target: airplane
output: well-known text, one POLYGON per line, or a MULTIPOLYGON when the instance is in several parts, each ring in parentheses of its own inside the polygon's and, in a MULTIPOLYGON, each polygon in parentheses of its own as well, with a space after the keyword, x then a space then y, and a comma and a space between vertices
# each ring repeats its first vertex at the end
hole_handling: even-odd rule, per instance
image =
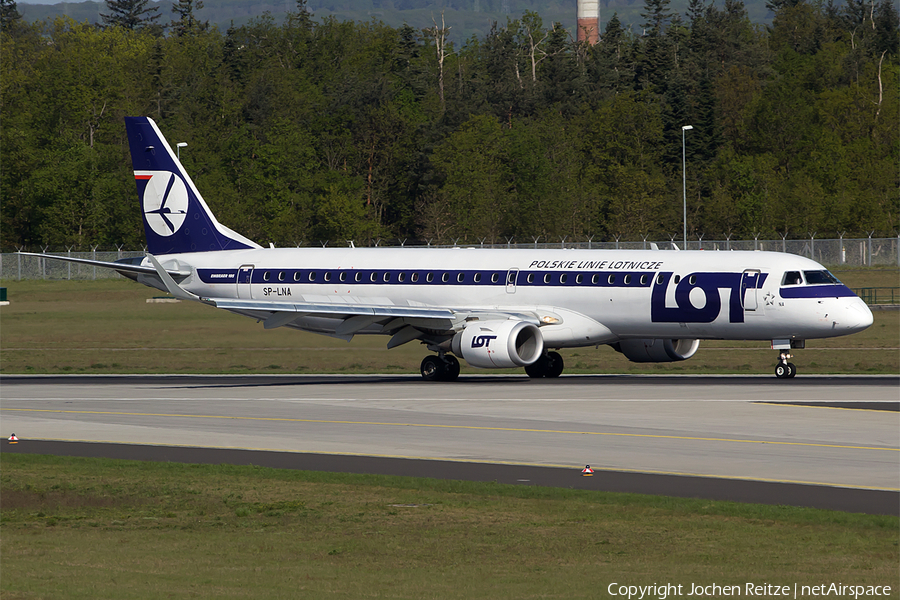
POLYGON ((767 340, 778 353, 775 376, 783 380, 796 376, 791 350, 805 347, 805 340, 836 337, 862 331, 874 322, 868 306, 818 262, 794 254, 754 251, 699 251, 544 249, 277 248, 263 247, 218 222, 154 121, 146 117, 125 117, 125 121, 147 243, 147 256, 108 262, 40 254, 21 253, 110 268, 139 283, 168 292, 176 298, 195 301, 259 320, 265 329, 287 327, 350 340, 356 335, 375 334, 389 336, 388 349, 417 340, 431 352, 420 364, 421 376, 428 381, 453 381, 459 376, 461 359, 478 368, 523 368, 531 378, 558 378, 565 366, 557 349, 608 345, 634 362, 677 362, 693 357, 701 340, 767 340))

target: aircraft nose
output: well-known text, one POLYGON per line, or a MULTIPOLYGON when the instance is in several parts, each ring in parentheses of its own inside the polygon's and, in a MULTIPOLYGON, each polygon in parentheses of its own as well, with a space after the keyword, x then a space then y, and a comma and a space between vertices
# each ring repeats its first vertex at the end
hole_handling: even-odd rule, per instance
POLYGON ((848 317, 847 321, 848 325, 848 329, 854 332, 862 331, 872 325, 874 321, 874 317, 872 312, 862 299, 857 298, 852 301, 848 307, 848 317))

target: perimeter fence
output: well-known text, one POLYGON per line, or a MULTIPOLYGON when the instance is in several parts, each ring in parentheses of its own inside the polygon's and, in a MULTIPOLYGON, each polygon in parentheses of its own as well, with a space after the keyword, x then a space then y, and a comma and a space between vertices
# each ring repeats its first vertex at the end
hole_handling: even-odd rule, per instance
MULTIPOLYGON (((889 238, 869 238, 746 240, 689 240, 685 249, 715 251, 770 251, 790 253, 810 258, 831 268, 846 266, 857 267, 900 266, 900 237, 889 238)), ((1 253, 0 258, 0 279, 9 280, 44 279, 73 279, 82 280, 116 278, 121 276, 110 270, 94 266, 46 259, 42 257, 26 256, 16 253, 1 253)), ((590 241, 547 243, 521 243, 436 245, 387 244, 379 240, 377 247, 402 247, 417 250, 432 248, 463 247, 535 249, 650 249, 657 248, 661 251, 674 251, 680 241, 638 241, 594 242, 590 241)), ((110 262, 125 258, 144 256, 146 252, 120 250, 77 252, 72 251, 54 252, 47 250, 46 254, 110 262)), ((320 244, 310 247, 361 246, 348 242, 341 244, 320 244)))

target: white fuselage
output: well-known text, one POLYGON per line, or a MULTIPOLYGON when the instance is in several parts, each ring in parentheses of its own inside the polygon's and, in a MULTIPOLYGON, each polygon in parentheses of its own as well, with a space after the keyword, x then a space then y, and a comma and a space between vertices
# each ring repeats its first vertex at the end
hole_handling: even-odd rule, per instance
MULTIPOLYGON (((554 315, 558 320, 541 328, 548 347, 571 347, 607 343, 630 338, 796 340, 833 337, 857 332, 872 324, 872 314, 864 303, 840 283, 818 284, 806 283, 784 285, 785 272, 814 273, 827 272, 819 263, 796 255, 768 252, 609 250, 358 248, 324 249, 273 249, 269 248, 159 256, 164 267, 191 271, 179 285, 198 296, 297 303, 440 307, 463 311, 477 309, 554 315)), ((300 316, 290 326, 322 333, 334 333, 341 320, 300 316)), ((383 333, 378 325, 354 333, 383 333)), ((234 311, 256 317, 254 311, 234 311)))

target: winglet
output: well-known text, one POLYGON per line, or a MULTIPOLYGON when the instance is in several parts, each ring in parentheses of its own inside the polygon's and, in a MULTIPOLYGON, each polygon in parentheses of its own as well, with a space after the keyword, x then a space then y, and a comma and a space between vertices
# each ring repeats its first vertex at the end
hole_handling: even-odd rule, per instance
POLYGON ((202 301, 200 297, 189 292, 180 287, 152 254, 147 254, 157 273, 169 293, 177 298, 185 300, 202 301))

